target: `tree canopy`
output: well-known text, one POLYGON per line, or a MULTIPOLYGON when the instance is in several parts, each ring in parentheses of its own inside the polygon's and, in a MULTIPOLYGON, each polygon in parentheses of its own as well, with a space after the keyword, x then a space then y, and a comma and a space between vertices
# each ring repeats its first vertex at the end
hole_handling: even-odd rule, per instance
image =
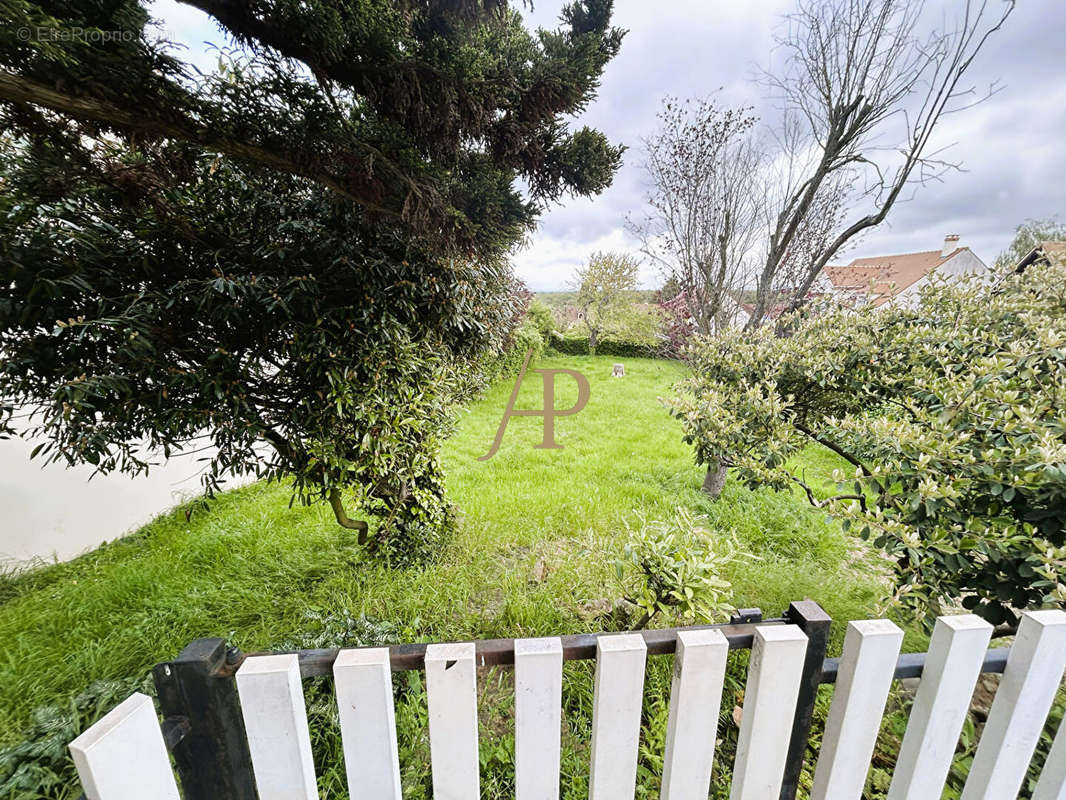
POLYGON ((1035 266, 992 285, 935 283, 923 292, 919 307, 830 311, 793 324, 789 338, 762 329, 698 341, 691 351, 694 373, 673 407, 701 464, 727 464, 748 485, 800 491, 817 507, 828 509, 894 557, 899 598, 931 619, 957 602, 995 623, 1014 622, 1017 610, 1048 604, 1066 606, 1066 361, 1066 265, 1035 266), (814 441, 834 451, 854 468, 838 473, 839 494, 821 497, 790 464, 791 457, 814 441))
POLYGON ((420 235, 469 253, 490 254, 529 228, 539 204, 566 193, 594 194, 608 185, 621 153, 591 129, 570 130, 561 117, 580 112, 595 92, 603 67, 618 51, 623 32, 609 27, 612 0, 582 0, 564 8, 562 28, 530 34, 504 0, 369 0, 353 5, 326 0, 305 4, 270 1, 253 5, 235 0, 189 0, 212 17, 232 41, 214 72, 205 74, 179 58, 177 50, 154 36, 146 5, 134 0, 8 0, 12 16, 0 33, 0 99, 5 101, 5 121, 17 130, 49 129, 60 121, 93 139, 109 134, 135 140, 177 140, 263 168, 309 178, 381 217, 401 219, 420 235), (92 40, 51 34, 75 29, 123 34, 92 40), (524 200, 512 183, 520 175, 531 189, 524 200))
POLYGON ((516 286, 505 258, 546 204, 567 192, 591 195, 608 185, 622 153, 593 130, 570 131, 564 119, 587 104, 623 33, 610 27, 610 0, 582 0, 565 8, 560 29, 531 34, 505 2, 436 2, 194 3, 214 17, 232 41, 214 72, 201 74, 152 36, 146 7, 132 0, 15 3, 15 24, 0 30, 0 111, 6 132, 0 139, 0 257, 4 266, 0 300, 0 394, 8 411, 5 430, 45 438, 38 450, 48 458, 134 472, 147 468, 146 447, 166 454, 214 445, 204 482, 211 491, 226 471, 292 478, 301 500, 329 499, 340 523, 366 533, 366 523, 348 518, 340 494, 348 489, 405 551, 443 527, 447 512, 436 454, 453 403, 476 385, 479 364, 505 347, 516 324, 516 286), (134 36, 68 39, 40 34, 38 28, 133 31, 134 36), (14 35, 20 23, 36 31, 26 42, 14 35))
POLYGON ((624 299, 626 293, 636 288, 638 280, 639 261, 629 254, 609 252, 597 252, 592 254, 587 264, 576 269, 573 284, 577 292, 576 304, 581 310, 585 326, 589 334, 589 353, 595 354, 600 334, 621 316, 625 314, 624 299))
POLYGON ((750 259, 765 222, 759 200, 759 174, 764 157, 751 132, 756 120, 749 109, 725 109, 712 100, 682 101, 667 97, 658 115, 659 129, 644 140, 647 212, 629 220, 629 229, 641 239, 643 253, 661 269, 670 284, 677 287, 666 300, 676 300, 677 310, 693 321, 699 333, 708 334, 734 325, 739 307, 736 299, 743 287, 750 259))

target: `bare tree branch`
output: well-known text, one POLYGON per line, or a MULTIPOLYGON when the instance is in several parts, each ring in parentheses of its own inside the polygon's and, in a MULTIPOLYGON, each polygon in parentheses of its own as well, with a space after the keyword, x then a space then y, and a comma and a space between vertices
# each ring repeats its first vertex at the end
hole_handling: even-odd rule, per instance
POLYGON ((776 203, 780 211, 766 213, 772 221, 765 261, 757 280, 755 308, 747 327, 762 325, 785 288, 788 294, 787 310, 795 310, 808 301, 815 280, 832 257, 863 232, 882 223, 907 186, 939 179, 947 170, 959 167, 936 157, 940 150, 929 152, 930 141, 942 117, 977 104, 996 90, 975 99, 975 90, 959 83, 990 36, 1000 29, 1015 7, 1015 0, 1005 0, 1000 14, 989 12, 990 0, 968 0, 955 29, 918 32, 923 19, 923 4, 901 0, 803 0, 780 44, 787 57, 781 74, 765 73, 765 80, 786 108, 783 136, 786 180, 776 203), (873 207, 848 223, 834 219, 829 231, 824 223, 826 207, 844 208, 840 200, 854 196, 873 202, 873 207))
POLYGON ((659 115, 660 129, 645 141, 644 169, 648 178, 647 212, 637 220, 629 220, 630 230, 642 240, 642 251, 677 287, 699 332, 709 334, 733 324, 737 309, 736 295, 762 227, 757 181, 764 155, 751 134, 755 119, 747 108, 723 109, 710 100, 680 102, 667 98, 659 115))

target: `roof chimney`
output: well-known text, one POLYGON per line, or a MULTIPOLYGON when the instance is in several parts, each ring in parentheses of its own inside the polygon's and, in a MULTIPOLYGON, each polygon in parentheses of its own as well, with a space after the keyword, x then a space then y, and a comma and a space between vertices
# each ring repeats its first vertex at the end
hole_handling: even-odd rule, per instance
POLYGON ((945 237, 940 257, 945 258, 959 247, 959 235, 952 234, 945 237))

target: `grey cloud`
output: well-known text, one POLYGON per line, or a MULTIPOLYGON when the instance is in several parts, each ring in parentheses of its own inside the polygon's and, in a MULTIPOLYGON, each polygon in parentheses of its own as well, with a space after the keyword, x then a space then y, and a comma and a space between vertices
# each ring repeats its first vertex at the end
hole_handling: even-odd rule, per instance
MULTIPOLYGON (((979 88, 998 80, 1004 89, 983 104, 948 119, 939 138, 942 143, 958 142, 948 155, 963 162, 966 171, 947 175, 944 183, 923 186, 914 199, 895 207, 886 225, 870 233, 844 257, 936 248, 945 233, 958 233, 988 262, 1010 241, 1014 227, 1025 218, 1066 214, 1066 193, 1062 189, 1066 166, 1066 70, 1062 54, 1066 17, 1065 0, 1021 1, 1004 29, 990 40, 969 78, 979 88)), ((531 245, 516 262, 527 282, 540 288, 562 287, 566 264, 604 242, 636 250, 636 242, 622 233, 627 213, 639 213, 643 203, 640 139, 654 130, 662 97, 706 97, 721 88, 722 102, 766 107, 761 86, 753 80, 757 67, 771 61, 774 33, 792 0, 616 0, 615 24, 629 30, 618 57, 607 68, 598 97, 574 123, 593 125, 630 149, 612 187, 595 199, 571 198, 545 212, 531 245)), ((221 42, 219 31, 204 14, 171 0, 156 0, 152 9, 174 40, 187 44, 193 53, 203 53, 203 41, 221 42)), ((536 0, 534 11, 525 13, 529 26, 555 27, 564 0, 536 0)), ((930 4, 931 13, 940 13, 940 4, 930 4)))
MULTIPOLYGON (((1066 166, 1066 70, 1062 53, 1066 4, 1057 0, 1021 2, 1003 30, 991 39, 969 77, 979 91, 998 81, 1002 91, 978 106, 949 118, 939 139, 942 144, 957 142, 946 155, 963 163, 964 171, 946 175, 943 182, 921 186, 912 200, 895 206, 885 225, 871 232, 840 258, 936 248, 946 233, 957 233, 987 262, 1008 244, 1016 224, 1027 218, 1066 213, 1066 194, 1062 189, 1066 166)), ((613 187, 597 198, 572 200, 546 213, 520 269, 533 285, 558 273, 556 264, 538 276, 535 255, 539 243, 567 242, 577 250, 623 227, 626 214, 641 210, 640 138, 655 129, 655 115, 664 96, 704 97, 721 87, 722 102, 763 106, 762 89, 753 79, 756 67, 769 62, 776 27, 790 3, 775 3, 618 0, 615 23, 629 30, 619 56, 608 66, 599 97, 579 119, 630 147, 613 187)), ((563 2, 539 0, 528 24, 553 26, 563 2)))

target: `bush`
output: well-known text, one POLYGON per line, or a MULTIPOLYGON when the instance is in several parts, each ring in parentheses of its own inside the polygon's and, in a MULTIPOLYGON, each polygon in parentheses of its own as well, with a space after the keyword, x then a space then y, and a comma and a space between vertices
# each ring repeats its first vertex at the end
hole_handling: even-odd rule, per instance
MULTIPOLYGON (((603 338, 597 343, 596 355, 622 357, 654 357, 656 353, 655 348, 641 342, 619 340, 611 338, 603 338)), ((561 354, 568 355, 589 355, 589 345, 587 337, 577 334, 570 333, 563 335, 556 332, 552 336, 550 343, 552 349, 561 354)))
POLYGON ((658 309, 631 304, 618 310, 605 325, 602 338, 644 345, 650 349, 657 349, 661 344, 660 329, 662 322, 658 309))
POLYGON ((438 446, 448 431, 455 392, 491 345, 508 255, 553 200, 567 193, 590 197, 608 187, 624 150, 590 127, 571 128, 570 118, 592 98, 605 65, 617 54, 624 32, 611 26, 611 2, 582 0, 566 7, 552 30, 529 31, 509 3, 434 2, 300 3, 258 8, 272 23, 216 8, 228 42, 215 67, 201 71, 157 35, 143 2, 65 3, 3 0, 4 30, 52 24, 58 29, 123 30, 120 42, 19 42, 6 33, 0 40, 3 78, 53 94, 47 114, 27 109, 42 98, 0 101, 0 349, 0 434, 41 440, 34 453, 48 460, 140 475, 152 466, 144 453, 202 452, 204 489, 216 492, 230 473, 285 480, 300 502, 327 502, 340 525, 368 536, 368 522, 347 517, 345 494, 379 519, 373 538, 391 547, 423 531, 430 537, 445 514, 438 446), (15 409, 34 409, 26 423, 8 420, 15 409), (91 109, 100 102, 115 112, 109 121, 91 109))
POLYGON ((607 338, 600 341, 597 346, 597 355, 624 357, 653 357, 657 354, 655 347, 642 342, 621 340, 607 338))
POLYGON ((528 317, 536 327, 541 336, 543 342, 549 342, 555 329, 554 314, 549 306, 539 299, 534 299, 531 303, 528 309, 528 317))
POLYGON ((1066 603, 1066 381, 1066 267, 1058 265, 1014 275, 995 286, 937 283, 923 291, 918 308, 828 312, 793 324, 791 337, 781 338, 772 331, 728 332, 714 340, 698 340, 689 352, 695 370, 673 408, 700 463, 729 465, 745 483, 783 490, 799 487, 813 505, 828 508, 896 559, 897 597, 929 620, 959 603, 995 624, 1015 622, 1017 609, 1066 603), (819 499, 800 475, 789 469, 789 459, 814 440, 833 450, 855 467, 853 477, 838 473, 839 494, 819 499))
POLYGON ((506 351, 494 357, 487 371, 491 380, 496 380, 504 377, 517 375, 521 368, 527 353, 532 349, 531 364, 536 362, 543 355, 545 348, 545 343, 535 322, 528 318, 516 331, 510 346, 506 351))
POLYGON ((626 601, 638 607, 644 613, 634 629, 644 628, 657 614, 675 615, 687 622, 700 620, 709 622, 727 616, 732 609, 727 600, 731 584, 720 576, 726 566, 739 557, 735 539, 711 539, 708 531, 700 526, 690 512, 680 506, 672 519, 648 522, 641 517, 639 529, 630 529, 623 556, 615 562, 616 576, 623 582, 626 601))
POLYGON ((540 358, 545 348, 546 339, 542 333, 543 314, 546 310, 550 326, 551 313, 544 304, 534 300, 534 296, 520 279, 513 279, 506 304, 507 312, 502 319, 499 329, 495 331, 495 345, 484 358, 480 370, 472 371, 474 388, 479 389, 503 377, 518 375, 527 352, 532 349, 531 363, 540 358))

